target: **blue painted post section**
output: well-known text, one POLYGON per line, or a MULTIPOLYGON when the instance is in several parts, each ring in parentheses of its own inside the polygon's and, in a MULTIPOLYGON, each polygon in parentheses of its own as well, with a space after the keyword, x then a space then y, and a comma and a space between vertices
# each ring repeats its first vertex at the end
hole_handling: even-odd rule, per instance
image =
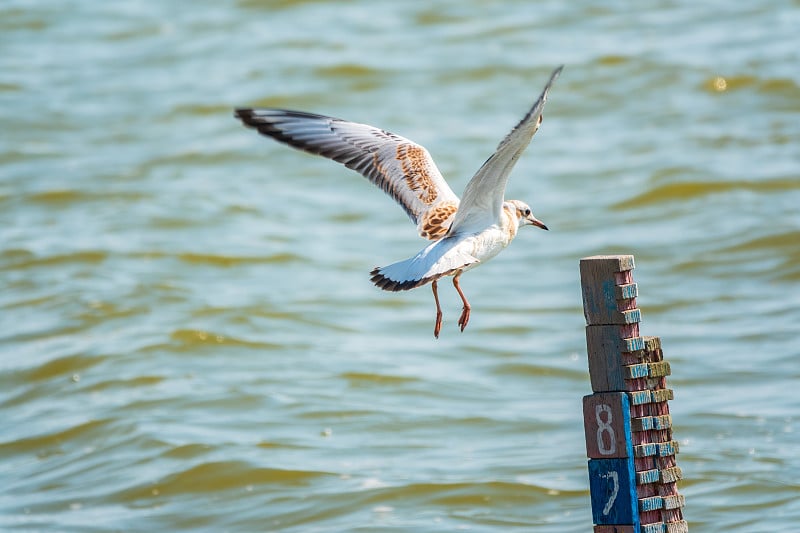
POLYGON ((636 495, 634 465, 632 458, 622 459, 592 459, 588 462, 593 522, 598 525, 632 525, 636 532, 639 527, 639 520, 638 505, 636 495))

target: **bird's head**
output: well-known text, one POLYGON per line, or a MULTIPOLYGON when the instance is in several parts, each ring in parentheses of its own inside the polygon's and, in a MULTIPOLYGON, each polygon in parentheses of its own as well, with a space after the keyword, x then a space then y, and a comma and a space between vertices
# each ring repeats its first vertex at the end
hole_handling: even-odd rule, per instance
POLYGON ((534 216, 529 206, 524 202, 517 200, 508 200, 507 202, 511 204, 512 212, 515 212, 518 220, 519 227, 530 225, 536 226, 547 231, 548 227, 541 221, 534 216))

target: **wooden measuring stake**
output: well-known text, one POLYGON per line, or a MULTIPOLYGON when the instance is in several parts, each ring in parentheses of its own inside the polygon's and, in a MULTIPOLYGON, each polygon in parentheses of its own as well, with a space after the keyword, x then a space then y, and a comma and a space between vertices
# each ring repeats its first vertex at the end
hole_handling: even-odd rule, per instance
POLYGON ((666 386, 666 377, 672 372, 669 363, 663 360, 660 338, 639 336, 641 314, 635 303, 639 290, 632 277, 633 255, 587 257, 581 260, 580 265, 590 380, 594 394, 584 397, 583 410, 594 527, 595 533, 681 533, 689 530, 681 514, 685 499, 678 493, 676 483, 683 475, 674 461, 679 445, 672 437, 672 421, 667 403, 674 395, 666 386))

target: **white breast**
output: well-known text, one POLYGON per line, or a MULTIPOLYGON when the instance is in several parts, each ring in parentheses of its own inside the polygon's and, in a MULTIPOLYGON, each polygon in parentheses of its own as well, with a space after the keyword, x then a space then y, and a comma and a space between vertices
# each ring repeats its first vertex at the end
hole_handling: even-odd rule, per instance
MULTIPOLYGON (((510 243, 513 238, 513 234, 503 228, 496 226, 491 226, 483 231, 465 239, 463 246, 468 247, 470 255, 476 258, 482 263, 491 259, 503 250, 510 243)), ((476 263, 466 267, 462 270, 468 270, 480 264, 476 263)))

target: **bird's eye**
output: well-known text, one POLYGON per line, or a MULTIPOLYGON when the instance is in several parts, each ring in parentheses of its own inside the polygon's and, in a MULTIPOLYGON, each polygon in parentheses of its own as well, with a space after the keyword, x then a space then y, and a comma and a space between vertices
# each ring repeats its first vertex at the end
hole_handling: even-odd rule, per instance
POLYGON ((528 208, 526 208, 524 212, 524 214, 526 217, 531 215, 531 210, 528 208))

